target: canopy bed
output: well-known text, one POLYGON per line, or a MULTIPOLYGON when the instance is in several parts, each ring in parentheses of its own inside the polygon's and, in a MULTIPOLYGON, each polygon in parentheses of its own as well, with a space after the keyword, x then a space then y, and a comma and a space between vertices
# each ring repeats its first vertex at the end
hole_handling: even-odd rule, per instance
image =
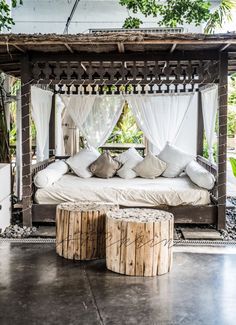
MULTIPOLYGON (((136 115, 137 123, 141 125, 149 141, 160 150, 166 140, 173 142, 178 134, 181 122, 193 97, 188 95, 193 94, 198 97, 196 153, 198 163, 217 177, 212 193, 202 190, 199 196, 199 189, 189 185, 188 179, 180 179, 176 186, 182 186, 187 197, 192 197, 183 204, 167 205, 167 200, 162 200, 158 197, 156 207, 173 212, 176 223, 216 223, 218 228, 225 228, 226 196, 226 147, 227 125, 227 99, 228 49, 234 46, 236 35, 190 35, 186 34, 174 35, 169 34, 164 36, 159 34, 152 35, 132 33, 102 35, 46 36, 42 35, 24 36, 7 35, 7 45, 15 48, 9 60, 9 64, 13 57, 17 57, 17 65, 20 70, 14 73, 21 78, 22 124, 22 157, 23 161, 22 172, 23 190, 22 203, 23 221, 26 226, 36 222, 55 221, 55 207, 58 202, 51 191, 51 200, 45 199, 45 191, 39 191, 35 196, 35 188, 32 182, 32 176, 56 159, 41 152, 45 159, 34 165, 31 164, 31 148, 30 131, 32 86, 48 85, 54 92, 47 95, 52 97, 52 112, 47 117, 49 125, 49 151, 55 149, 55 120, 53 119, 57 94, 68 95, 69 101, 68 106, 75 107, 76 98, 83 98, 87 107, 94 107, 94 99, 100 96, 100 101, 107 96, 111 96, 117 109, 116 117, 102 135, 98 141, 83 127, 86 111, 72 110, 71 115, 93 146, 98 147, 104 144, 104 140, 112 129, 121 109, 121 95, 127 96, 136 115), (174 125, 171 111, 173 97, 163 95, 173 93, 179 95, 188 94, 185 109, 180 104, 178 114, 182 109, 182 117, 174 125), (152 109, 146 109, 151 101, 150 96, 159 102, 159 106, 164 108, 165 123, 169 122, 171 133, 160 135, 163 120, 159 111, 159 119, 151 114, 152 109), (218 120, 218 142, 217 165, 213 161, 212 145, 214 141, 214 120, 217 116, 218 120), (209 148, 209 160, 203 158, 203 137, 204 127, 209 148), (170 113, 167 121, 166 113, 169 109, 170 113), (198 200, 193 199, 196 193, 198 200), (120 42, 124 51, 120 49, 120 42), (66 48, 71 53, 65 52, 66 48)), ((143 180, 137 186, 143 191, 143 187, 148 187, 147 197, 153 189, 152 184, 143 180)), ((71 175, 66 175, 66 182, 83 183, 83 180, 68 179, 71 175)), ((0 60, 0 68, 14 74, 8 66, 4 67, 0 60)), ((112 179, 109 186, 113 187, 120 180, 112 179)), ((78 185, 78 191, 87 187, 89 183, 78 185)), ((154 206, 156 202, 145 202, 144 206, 154 206)), ((127 189, 132 190, 133 184, 127 182, 127 189)), ((40 125, 41 129, 47 132, 45 125, 40 125)), ((35 116, 34 105, 32 105, 32 115, 35 116)), ((4 35, 0 35, 0 42, 4 40, 4 35)), ((160 189, 168 185, 158 184, 160 189)), ((169 183, 167 178, 163 182, 169 183)), ((140 201, 137 206, 142 206, 140 201)), ((61 186, 60 181, 57 186, 61 186)))

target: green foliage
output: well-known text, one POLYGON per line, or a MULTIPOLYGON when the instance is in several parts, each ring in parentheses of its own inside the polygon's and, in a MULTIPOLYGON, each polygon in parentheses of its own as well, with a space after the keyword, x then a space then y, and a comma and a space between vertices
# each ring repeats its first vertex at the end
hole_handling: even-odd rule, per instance
POLYGON ((231 75, 229 79, 229 89, 228 104, 232 106, 236 106, 236 73, 235 73, 231 75))
POLYGON ((227 129, 228 136, 233 137, 235 136, 236 132, 236 112, 234 111, 229 111, 228 114, 228 119, 227 123, 228 131, 227 129))
MULTIPOLYGON (((192 24, 197 26, 204 22, 207 22, 206 31, 204 32, 211 33, 218 27, 222 27, 224 20, 231 20, 231 11, 236 5, 235 0, 221 0, 220 6, 211 13, 211 2, 203 0, 166 0, 165 2, 153 0, 119 0, 120 4, 135 14, 140 13, 146 17, 150 16, 154 17, 161 16, 161 20, 157 23, 161 26, 172 27, 176 27, 185 23, 192 24)), ((142 20, 130 16, 130 17, 125 20, 123 27, 128 28, 139 28, 142 24, 142 20)))
MULTIPOLYGON (((204 157, 208 159, 209 158, 208 149, 208 145, 205 137, 204 135, 203 150, 203 157, 204 157)), ((216 142, 213 146, 213 156, 215 161, 217 161, 217 146, 216 142)))
MULTIPOLYGON (((228 104, 231 106, 236 106, 236 73, 234 74, 232 74, 229 79, 229 89, 228 104)), ((232 137, 235 136, 236 132, 236 111, 234 110, 229 109, 228 114, 227 122, 228 130, 228 136, 232 137)))
MULTIPOLYGON (((5 0, 0 0, 0 30, 1 32, 4 28, 9 29, 10 29, 13 24, 14 26, 14 22, 12 18, 11 17, 11 11, 10 7, 5 0)), ((23 4, 23 0, 12 0, 12 6, 13 8, 17 6, 17 5, 21 5, 23 4)))
POLYGON ((123 27, 127 29, 138 29, 143 22, 138 18, 133 17, 129 17, 127 18, 126 18, 124 22, 123 27))
POLYGON ((206 32, 204 33, 213 33, 216 28, 222 28, 224 20, 228 21, 232 20, 232 17, 231 12, 236 6, 236 1, 234 0, 221 0, 221 2, 219 8, 217 9, 212 13, 211 14, 204 31, 206 32))
POLYGON ((236 159, 231 157, 229 159, 231 164, 232 170, 235 177, 236 177, 236 159))
POLYGON ((134 117, 131 111, 128 106, 128 104, 125 104, 124 107, 123 112, 119 120, 112 133, 107 142, 110 143, 142 143, 143 141, 143 132, 138 128, 134 117))
POLYGON ((236 106, 236 88, 235 91, 229 94, 228 100, 228 104, 234 106, 236 106))
POLYGON ((166 3, 159 6, 159 11, 162 18, 159 23, 162 26, 176 27, 178 24, 183 25, 183 23, 193 24, 197 26, 206 21, 210 18, 210 7, 211 5, 209 1, 199 0, 167 0, 166 3))

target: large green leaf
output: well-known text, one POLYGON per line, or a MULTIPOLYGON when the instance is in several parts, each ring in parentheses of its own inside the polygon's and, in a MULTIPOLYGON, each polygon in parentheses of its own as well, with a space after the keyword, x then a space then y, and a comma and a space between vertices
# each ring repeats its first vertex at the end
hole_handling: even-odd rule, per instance
POLYGON ((231 164, 233 173, 236 178, 236 159, 232 157, 229 158, 231 164))

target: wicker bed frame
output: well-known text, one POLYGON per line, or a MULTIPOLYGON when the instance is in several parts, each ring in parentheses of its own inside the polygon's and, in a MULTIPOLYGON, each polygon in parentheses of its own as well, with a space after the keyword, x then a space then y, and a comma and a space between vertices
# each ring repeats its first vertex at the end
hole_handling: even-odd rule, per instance
MULTIPOLYGON (((190 205, 173 207, 171 206, 157 206, 153 208, 164 210, 171 212, 174 214, 176 224, 218 224, 218 201, 217 199, 218 187, 216 182, 215 186, 211 192, 211 204, 202 206, 194 206, 190 205)), ((52 204, 37 204, 33 202, 36 189, 33 183, 32 186, 33 191, 32 200, 33 203, 32 208, 32 221, 37 223, 42 222, 55 222, 56 205, 52 204)), ((216 165, 211 164, 208 160, 200 156, 197 156, 198 163, 202 165, 206 169, 210 172, 216 177, 217 175, 217 169, 216 165)), ((46 167, 55 160, 55 157, 51 157, 51 158, 45 161, 36 164, 32 166, 32 177, 39 171, 46 167)))

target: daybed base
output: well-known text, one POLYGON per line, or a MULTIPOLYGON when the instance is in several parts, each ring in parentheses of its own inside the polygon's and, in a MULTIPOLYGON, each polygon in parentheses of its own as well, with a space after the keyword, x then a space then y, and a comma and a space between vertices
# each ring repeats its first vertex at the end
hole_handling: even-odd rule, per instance
MULTIPOLYGON (((212 204, 201 206, 194 206, 190 205, 171 207, 173 206, 165 206, 153 207, 156 209, 161 209, 170 212, 174 214, 175 224, 215 224, 219 227, 219 220, 217 200, 217 194, 218 188, 216 182, 214 189, 210 192, 212 193, 211 198, 212 204)), ((55 222, 56 209, 56 205, 52 204, 32 204, 32 221, 36 223, 48 223, 55 222)), ((206 169, 210 172, 217 178, 217 169, 216 165, 212 164, 206 159, 200 156, 197 156, 197 161, 206 169)), ((40 170, 44 168, 55 160, 55 157, 51 157, 51 158, 43 162, 36 164, 32 166, 32 177, 40 170)), ((32 195, 32 202, 33 200, 36 189, 32 183, 33 192, 32 195)), ((65 157, 61 157, 62 159, 65 157)))
MULTIPOLYGON (((164 210, 170 212, 174 214, 174 220, 175 224, 217 224, 217 205, 195 206, 185 205, 187 206, 175 206, 177 207, 166 206, 154 207, 155 209, 159 209, 164 210)), ((32 218, 33 222, 38 223, 43 223, 41 222, 48 223, 55 222, 56 209, 56 205, 50 204, 33 204, 32 209, 32 218)), ((123 208, 125 207, 120 207, 123 208)))

